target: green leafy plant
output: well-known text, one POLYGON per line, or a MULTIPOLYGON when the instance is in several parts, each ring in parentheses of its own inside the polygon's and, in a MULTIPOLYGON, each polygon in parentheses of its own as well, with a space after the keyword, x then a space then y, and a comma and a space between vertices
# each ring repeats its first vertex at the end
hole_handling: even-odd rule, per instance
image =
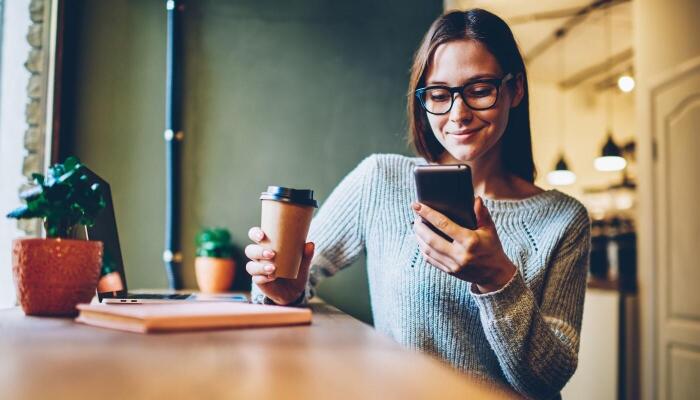
POLYGON ((93 226, 98 213, 105 207, 106 203, 102 187, 97 183, 91 183, 85 168, 76 157, 69 157, 62 163, 57 163, 49 168, 46 177, 40 174, 33 174, 32 177, 36 187, 23 194, 26 204, 8 213, 7 218, 24 219, 39 218, 43 219, 47 237, 52 238, 58 237, 67 238, 72 237, 72 231, 76 225, 93 226))
POLYGON ((118 271, 117 264, 108 249, 104 247, 102 262, 101 272, 101 276, 109 275, 107 274, 118 271))
POLYGON ((196 256, 201 257, 228 258, 232 258, 234 249, 231 240, 230 232, 224 228, 204 228, 196 235, 196 256))

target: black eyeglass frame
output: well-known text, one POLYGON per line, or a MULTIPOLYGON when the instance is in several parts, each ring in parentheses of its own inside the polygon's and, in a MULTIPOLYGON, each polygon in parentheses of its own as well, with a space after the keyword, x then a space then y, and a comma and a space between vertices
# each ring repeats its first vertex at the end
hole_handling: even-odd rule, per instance
POLYGON ((500 94, 500 89, 502 85, 510 80, 514 77, 511 72, 500 78, 484 79, 480 79, 469 82, 464 85, 456 87, 452 87, 439 85, 430 86, 417 89, 414 93, 423 109, 428 113, 435 115, 444 115, 449 113, 453 107, 455 98, 454 94, 458 93, 466 106, 475 111, 481 111, 493 108, 498 101, 500 94), (467 87, 479 83, 492 83, 496 88, 496 94, 494 102, 490 106, 482 108, 478 108, 470 106, 464 96, 464 92, 467 87), (448 109, 444 112, 440 113, 436 113, 429 111, 423 101, 422 96, 427 91, 433 89, 445 89, 449 91, 451 98, 451 103, 448 109))

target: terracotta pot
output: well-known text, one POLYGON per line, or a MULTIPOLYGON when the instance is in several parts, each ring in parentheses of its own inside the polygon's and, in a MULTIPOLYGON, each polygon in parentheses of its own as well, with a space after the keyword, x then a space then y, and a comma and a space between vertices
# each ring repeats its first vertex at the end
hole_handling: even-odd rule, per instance
POLYGON ((195 262, 195 269, 197 282, 201 292, 208 293, 216 293, 229 291, 233 281, 235 269, 235 264, 232 259, 205 257, 196 257, 195 262))
POLYGON ((77 314, 76 304, 89 302, 95 294, 96 285, 100 276, 103 250, 102 242, 96 241, 61 239, 24 238, 13 240, 13 271, 19 302, 26 315, 72 316, 77 314))
POLYGON ((100 278, 97 285, 97 291, 101 293, 106 292, 113 292, 120 291, 124 290, 124 286, 121 277, 120 273, 115 271, 102 276, 100 278))

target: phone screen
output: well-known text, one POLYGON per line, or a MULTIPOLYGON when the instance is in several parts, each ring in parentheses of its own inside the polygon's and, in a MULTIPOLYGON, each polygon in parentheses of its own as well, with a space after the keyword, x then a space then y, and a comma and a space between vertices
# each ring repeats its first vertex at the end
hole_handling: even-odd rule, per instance
MULTIPOLYGON (((476 218, 474 214, 474 195, 470 168, 466 165, 461 164, 457 165, 435 165, 415 166, 414 171, 418 201, 440 212, 459 225, 471 229, 476 229, 476 218)), ((450 237, 430 224, 424 221, 431 229, 447 240, 452 241, 450 237)))

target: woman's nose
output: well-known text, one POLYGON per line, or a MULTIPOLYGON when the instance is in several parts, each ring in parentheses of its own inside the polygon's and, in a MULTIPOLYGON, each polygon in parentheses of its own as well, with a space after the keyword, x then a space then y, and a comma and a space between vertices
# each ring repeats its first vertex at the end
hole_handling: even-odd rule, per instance
POLYGON ((454 102, 449 114, 450 120, 454 122, 469 121, 473 118, 473 110, 466 105, 461 95, 455 94, 454 102))

